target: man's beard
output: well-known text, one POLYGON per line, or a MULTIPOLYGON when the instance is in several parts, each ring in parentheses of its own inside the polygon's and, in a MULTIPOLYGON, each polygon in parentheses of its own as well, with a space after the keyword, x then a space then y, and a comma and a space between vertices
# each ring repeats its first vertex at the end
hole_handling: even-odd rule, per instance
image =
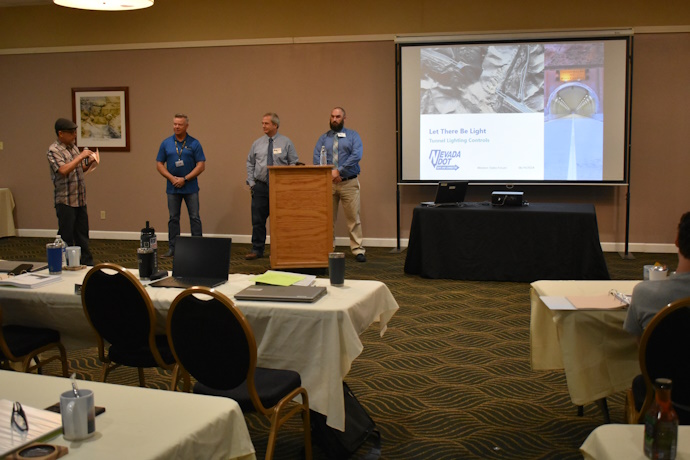
POLYGON ((344 121, 342 121, 339 123, 331 121, 330 124, 330 128, 334 131, 338 132, 341 131, 344 125, 344 121))

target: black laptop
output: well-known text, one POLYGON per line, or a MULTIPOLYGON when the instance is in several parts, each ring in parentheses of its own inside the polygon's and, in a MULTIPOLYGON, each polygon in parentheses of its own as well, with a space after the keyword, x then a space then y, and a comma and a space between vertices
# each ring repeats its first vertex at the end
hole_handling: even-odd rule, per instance
POLYGON ((435 200, 432 202, 423 202, 422 206, 438 207, 449 206, 459 206, 464 201, 469 183, 466 181, 447 181, 445 182, 439 182, 438 185, 435 200))
POLYGON ((227 281, 230 266, 231 238, 189 237, 178 236, 175 243, 175 251, 173 261, 173 272, 171 277, 161 279, 149 285, 155 287, 163 287, 186 288, 193 286, 215 287, 227 281))
POLYGON ((47 268, 48 266, 46 262, 40 262, 30 261, 26 262, 22 261, 14 261, 0 260, 0 273, 11 273, 15 275, 18 275, 25 272, 33 272, 47 268))

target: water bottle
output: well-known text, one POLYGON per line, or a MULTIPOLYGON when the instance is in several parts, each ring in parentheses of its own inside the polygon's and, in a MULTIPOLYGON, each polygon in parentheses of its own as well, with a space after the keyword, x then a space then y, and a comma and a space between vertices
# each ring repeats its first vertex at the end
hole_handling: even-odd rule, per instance
POLYGON ((323 165, 327 165, 327 158, 326 153, 325 146, 322 146, 320 152, 320 159, 319 164, 323 166, 323 165))
POLYGON ((53 244, 62 248, 62 258, 61 256, 62 261, 62 265, 63 267, 67 265, 66 262, 66 248, 67 246, 65 242, 61 239, 61 235, 58 234, 53 244))
POLYGON ((157 246, 157 239, 154 228, 150 227, 149 222, 150 221, 146 221, 146 227, 141 229, 140 242, 140 248, 149 248, 153 250, 153 260, 152 273, 158 273, 157 246))
MULTIPOLYGON (((91 156, 87 157, 83 160, 82 161, 84 167, 88 166, 88 165, 90 161, 90 157, 91 156)), ((82 152, 90 149, 87 147, 83 147, 82 150, 82 152)))
POLYGON ((645 415, 644 448, 645 456, 651 459, 658 460, 672 460, 676 458, 678 427, 679 421, 671 400, 671 391, 672 383, 670 379, 658 378, 655 383, 655 401, 645 415))

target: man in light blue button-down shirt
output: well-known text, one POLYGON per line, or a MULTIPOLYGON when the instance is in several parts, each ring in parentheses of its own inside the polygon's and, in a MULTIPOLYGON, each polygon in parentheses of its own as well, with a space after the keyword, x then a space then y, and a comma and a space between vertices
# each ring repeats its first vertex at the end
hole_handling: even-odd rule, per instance
POLYGON ((252 201, 251 205, 252 223, 252 251, 245 256, 248 261, 263 257, 266 235, 266 221, 269 215, 268 165, 293 165, 297 163, 298 157, 294 145, 290 139, 278 133, 280 122, 278 115, 274 113, 266 113, 262 119, 262 128, 265 134, 253 143, 246 161, 247 173, 246 183, 251 188, 252 201))
POLYGON ((366 251, 363 245, 362 227, 360 217, 360 185, 358 179, 360 172, 359 163, 362 157, 363 145, 359 134, 355 131, 344 127, 346 116, 345 110, 339 106, 332 110, 330 117, 330 130, 319 137, 313 152, 313 164, 319 165, 321 147, 325 148, 327 159, 327 164, 334 165, 332 173, 333 221, 334 228, 337 217, 339 203, 342 203, 350 239, 350 248, 357 262, 366 262, 366 251))

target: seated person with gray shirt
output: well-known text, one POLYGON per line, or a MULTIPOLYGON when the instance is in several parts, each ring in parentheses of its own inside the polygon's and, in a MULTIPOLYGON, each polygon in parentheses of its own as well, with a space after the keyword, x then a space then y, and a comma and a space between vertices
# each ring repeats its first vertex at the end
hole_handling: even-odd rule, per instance
MULTIPOLYGON (((639 342, 644 330, 658 312, 671 302, 688 297, 690 297, 690 211, 681 217, 678 227, 677 237, 675 242, 678 249, 678 264, 676 272, 668 278, 663 280, 647 281, 637 284, 632 293, 632 298, 624 324, 624 329, 637 338, 639 342)), ((632 387, 637 411, 641 410, 641 406, 646 396, 646 386, 643 378, 641 374, 633 380, 632 387)))

